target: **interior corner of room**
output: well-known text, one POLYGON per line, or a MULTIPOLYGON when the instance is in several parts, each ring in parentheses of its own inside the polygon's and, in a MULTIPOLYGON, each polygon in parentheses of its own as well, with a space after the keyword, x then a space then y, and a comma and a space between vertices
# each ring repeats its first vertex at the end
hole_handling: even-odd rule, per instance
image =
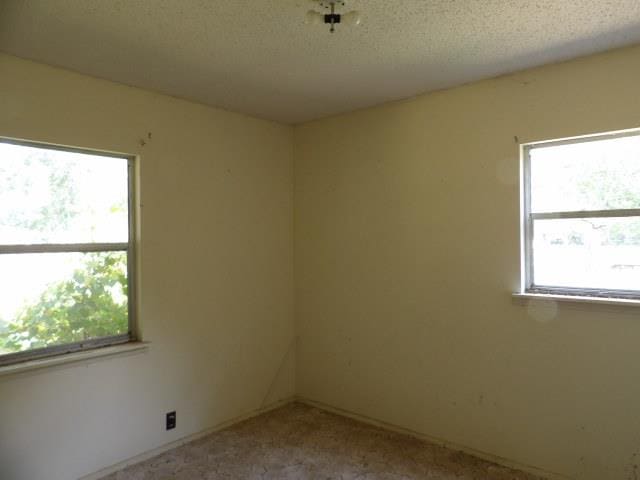
MULTIPOLYGON (((406 478, 449 478, 455 468, 482 468, 483 478, 634 479, 639 474, 640 438, 638 340, 640 333, 640 195, 634 196, 639 167, 640 3, 632 1, 539 2, 539 7, 502 2, 383 1, 185 2, 7 1, 0 8, 0 143, 121 159, 122 238, 77 245, 77 252, 127 253, 118 299, 130 294, 123 328, 103 343, 74 339, 34 357, 17 351, 37 344, 13 334, 15 352, 1 349, 10 324, 2 321, 15 285, 44 274, 36 262, 32 275, 11 276, 0 268, 0 355, 19 354, 0 369, 0 477, 4 480, 165 478, 158 464, 136 478, 156 455, 184 469, 197 452, 219 460, 225 448, 260 473, 284 461, 274 478, 311 478, 320 471, 285 463, 294 439, 299 452, 322 452, 314 465, 327 465, 326 477, 365 471, 356 458, 367 457, 370 478, 392 478, 393 458, 412 457, 416 463, 396 466, 406 478), (586 208, 574 206, 578 184, 597 189, 586 208), (440 477, 409 469, 442 458, 440 477), (558 169, 558 158, 573 147, 577 163, 558 169), (615 197, 596 186, 605 184, 627 189, 615 197), (577 170, 591 174, 573 182, 570 175, 577 170), (605 169, 620 159, 626 169, 605 169), (274 447, 267 460, 256 453, 274 447)), ((60 241, 40 247, 3 240, 10 204, 0 205, 0 263, 9 256, 73 251, 60 241)), ((0 148, 0 199, 8 175, 0 148)), ((23 177, 34 196, 39 179, 23 177)), ((252 478, 248 470, 237 470, 234 478, 252 478)), ((95 175, 96 186, 115 178, 95 175)))

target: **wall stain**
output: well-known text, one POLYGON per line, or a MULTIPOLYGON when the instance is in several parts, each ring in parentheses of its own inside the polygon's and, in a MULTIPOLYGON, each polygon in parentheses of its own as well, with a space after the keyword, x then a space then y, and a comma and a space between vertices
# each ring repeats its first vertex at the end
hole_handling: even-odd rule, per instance
POLYGON ((140 138, 138 143, 141 147, 145 147, 147 144, 152 138, 152 132, 147 132, 146 138, 144 137, 140 138))
POLYGON ((632 454, 629 464, 627 466, 627 470, 629 473, 626 480, 640 480, 640 469, 638 456, 638 452, 632 454))

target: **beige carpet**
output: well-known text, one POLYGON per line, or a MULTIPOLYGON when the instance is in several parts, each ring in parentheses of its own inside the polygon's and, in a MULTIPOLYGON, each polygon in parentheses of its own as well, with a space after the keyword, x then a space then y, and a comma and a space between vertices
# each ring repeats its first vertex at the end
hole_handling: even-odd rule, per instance
POLYGON ((294 403, 243 422, 106 477, 105 480, 166 480, 269 479, 406 480, 410 479, 467 480, 531 480, 537 477, 512 470, 406 436, 384 430, 298 403, 294 403))

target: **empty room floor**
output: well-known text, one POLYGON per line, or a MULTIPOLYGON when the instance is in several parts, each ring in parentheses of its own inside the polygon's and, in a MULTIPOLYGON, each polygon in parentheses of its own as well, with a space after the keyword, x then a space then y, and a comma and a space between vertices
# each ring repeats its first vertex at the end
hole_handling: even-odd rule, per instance
POLYGON ((405 435, 399 434, 299 403, 292 403, 217 432, 106 477, 102 480, 200 480, 229 479, 274 479, 405 480, 409 479, 468 480, 532 480, 538 477, 496 465, 459 452, 440 447, 405 435))

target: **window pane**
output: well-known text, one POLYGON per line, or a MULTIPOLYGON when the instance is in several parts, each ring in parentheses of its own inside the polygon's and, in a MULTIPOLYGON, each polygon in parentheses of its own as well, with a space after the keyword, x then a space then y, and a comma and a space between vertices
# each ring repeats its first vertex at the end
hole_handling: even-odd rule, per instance
POLYGON ((627 217, 625 218, 604 218, 535 220, 534 225, 533 256, 534 274, 534 284, 538 286, 563 286, 568 287, 631 290, 640 290, 640 217, 627 217))
POLYGON ((102 252, 97 253, 49 253, 0 255, 0 354, 15 352, 95 338, 128 333, 127 270, 127 252, 102 252))
POLYGON ((531 212, 540 212, 594 210, 640 208, 640 135, 620 138, 544 147, 540 146, 530 150, 531 166, 531 212))
POLYGON ((0 244, 128 242, 128 163, 126 159, 108 157, 0 143, 0 244))

